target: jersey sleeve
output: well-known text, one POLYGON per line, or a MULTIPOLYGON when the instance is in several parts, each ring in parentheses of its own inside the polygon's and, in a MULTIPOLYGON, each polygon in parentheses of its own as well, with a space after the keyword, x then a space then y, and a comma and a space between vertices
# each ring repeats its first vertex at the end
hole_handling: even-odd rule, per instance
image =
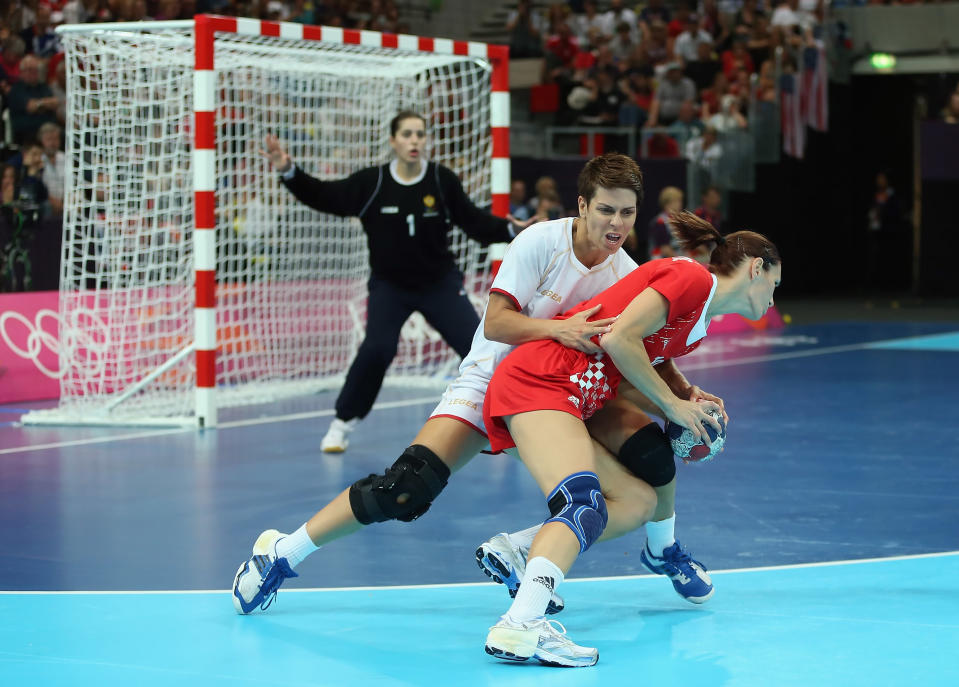
POLYGON ((647 285, 661 294, 669 303, 667 322, 673 321, 679 316, 701 307, 708 297, 712 288, 712 276, 702 265, 686 257, 663 259, 663 267, 656 272, 647 285))
POLYGON ((290 190, 299 201, 318 211, 341 216, 358 216, 377 190, 377 182, 379 174, 378 168, 369 168, 361 170, 344 179, 326 181, 322 181, 308 174, 297 167, 292 178, 288 180, 283 179, 282 183, 290 190))
POLYGON ((549 232, 544 230, 545 225, 538 227, 534 225, 520 233, 509 245, 497 275, 491 287, 491 292, 497 292, 509 297, 521 311, 533 298, 549 262, 553 255, 549 232))
POLYGON ((511 238, 508 221, 477 207, 466 194, 458 177, 449 169, 441 165, 437 165, 437 172, 451 221, 470 237, 484 245, 500 242, 509 242, 511 238))

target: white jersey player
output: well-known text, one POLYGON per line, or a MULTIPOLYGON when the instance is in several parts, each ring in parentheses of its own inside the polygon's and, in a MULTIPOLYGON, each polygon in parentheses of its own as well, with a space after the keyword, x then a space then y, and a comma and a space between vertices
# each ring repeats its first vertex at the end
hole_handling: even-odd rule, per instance
MULTIPOLYGON (((589 298, 604 290, 636 268, 636 263, 620 248, 609 254, 598 264, 587 266, 577 256, 574 246, 577 221, 573 218, 563 218, 535 224, 524 231, 512 241, 491 288, 490 303, 495 312, 502 308, 511 308, 529 318, 548 320, 572 306, 589 298)), ((458 378, 451 383, 430 418, 445 417, 456 418, 485 436, 483 425, 483 401, 487 386, 497 365, 516 345, 486 338, 487 313, 483 318, 473 337, 471 349, 460 365, 458 378)))
MULTIPOLYGON (((496 364, 514 347, 527 341, 550 339, 591 354, 600 350, 593 338, 608 331, 614 319, 589 320, 598 307, 561 320, 551 317, 595 295, 635 269, 636 265, 621 249, 634 224, 643 195, 642 174, 633 159, 613 152, 589 161, 578 178, 578 217, 535 224, 513 240, 493 285, 484 318, 458 376, 410 446, 383 475, 369 475, 348 487, 290 536, 268 529, 256 540, 252 558, 241 565, 234 579, 234 606, 243 614, 267 606, 285 578, 294 575, 293 568, 316 549, 371 523, 395 520, 409 522, 422 515, 445 487, 452 473, 489 445, 482 419, 485 390, 496 364)), ((632 465, 641 465, 651 445, 658 460, 669 445, 658 426, 634 404, 623 414, 620 407, 610 403, 603 411, 611 420, 597 426, 596 469, 611 492, 605 494, 609 516, 604 538, 617 537, 640 526, 655 514, 658 494, 632 465), (646 452, 628 461, 613 455, 602 446, 625 449, 629 445, 646 452), (654 425, 660 434, 649 437, 645 431, 654 425)), ((494 539, 480 547, 481 567, 515 594, 524 573, 526 549, 536 527, 517 535, 499 535, 504 546, 496 549, 494 539)), ((556 596, 550 604, 550 613, 562 610, 562 601, 556 596)), ((545 624, 542 631, 549 634, 553 625, 545 624)), ((664 362, 658 370, 670 369, 664 362)))

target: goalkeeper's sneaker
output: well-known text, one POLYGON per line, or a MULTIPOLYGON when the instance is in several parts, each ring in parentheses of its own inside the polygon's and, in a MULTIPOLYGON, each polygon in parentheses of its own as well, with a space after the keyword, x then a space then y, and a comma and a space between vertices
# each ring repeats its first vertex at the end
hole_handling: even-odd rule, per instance
POLYGON ((355 418, 345 421, 335 417, 321 443, 321 450, 326 453, 342 453, 348 448, 349 442, 349 435, 358 423, 359 418, 355 418))
POLYGON ((522 623, 514 622, 507 614, 500 618, 499 622, 490 628, 485 647, 487 653, 499 659, 519 662, 534 658, 544 665, 564 667, 588 667, 596 664, 598 660, 598 649, 578 646, 567 637, 565 627, 556 620, 547 620, 544 616, 522 623))
POLYGON ((673 586, 677 593, 688 601, 699 604, 706 602, 714 594, 714 587, 704 565, 693 559, 677 540, 674 544, 664 550, 662 557, 657 557, 652 554, 647 543, 640 555, 641 562, 647 569, 656 574, 667 575, 672 581, 673 586))
POLYGON ((287 535, 273 529, 262 532, 254 544, 252 557, 240 565, 235 576, 233 587, 233 601, 236 611, 241 614, 248 614, 258 609, 266 610, 276 597, 277 591, 285 579, 298 576, 291 568, 286 558, 277 558, 275 551, 276 543, 287 535))
MULTIPOLYGON (((483 543, 475 552, 477 563, 481 570, 495 582, 504 584, 507 588, 511 598, 515 597, 525 572, 528 550, 515 545, 507 533, 500 533, 483 543)), ((546 610, 546 614, 556 614, 564 609, 564 600, 554 592, 546 610)))

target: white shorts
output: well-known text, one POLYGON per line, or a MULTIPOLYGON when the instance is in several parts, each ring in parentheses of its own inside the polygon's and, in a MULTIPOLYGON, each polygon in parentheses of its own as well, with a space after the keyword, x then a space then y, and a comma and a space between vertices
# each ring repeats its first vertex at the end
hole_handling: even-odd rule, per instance
POLYGON ((486 436, 483 418, 483 406, 486 388, 488 380, 473 378, 468 375, 464 375, 452 382, 447 388, 441 400, 429 417, 451 417, 459 420, 486 436))

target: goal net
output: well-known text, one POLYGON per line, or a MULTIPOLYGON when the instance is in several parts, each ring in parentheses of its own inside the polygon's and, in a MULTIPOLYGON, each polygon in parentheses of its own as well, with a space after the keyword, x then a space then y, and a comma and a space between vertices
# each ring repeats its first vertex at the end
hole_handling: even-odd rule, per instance
MULTIPOLYGON (((358 220, 318 213, 295 200, 260 151, 267 133, 276 134, 299 167, 322 179, 333 179, 390 160, 388 121, 401 109, 412 109, 426 116, 431 158, 457 172, 470 199, 483 208, 491 204, 491 64, 472 43, 463 55, 424 50, 422 39, 400 36, 399 47, 383 47, 388 35, 322 28, 323 40, 302 39, 303 27, 234 19, 248 30, 240 33, 216 32, 214 49, 215 189, 215 408, 256 403, 339 386, 363 336, 369 269, 365 235, 358 220)), ((62 33, 68 74, 67 170, 60 296, 60 406, 24 416, 27 423, 215 424, 215 410, 203 423, 196 408, 198 324, 195 267, 194 184, 201 174, 194 153, 195 48, 192 24, 155 22, 143 26, 107 25, 62 33)), ((417 313, 407 323, 386 382, 438 386, 455 370, 459 359, 417 313)), ((490 279, 485 251, 456 228, 450 241, 476 308, 484 306, 490 279)))

